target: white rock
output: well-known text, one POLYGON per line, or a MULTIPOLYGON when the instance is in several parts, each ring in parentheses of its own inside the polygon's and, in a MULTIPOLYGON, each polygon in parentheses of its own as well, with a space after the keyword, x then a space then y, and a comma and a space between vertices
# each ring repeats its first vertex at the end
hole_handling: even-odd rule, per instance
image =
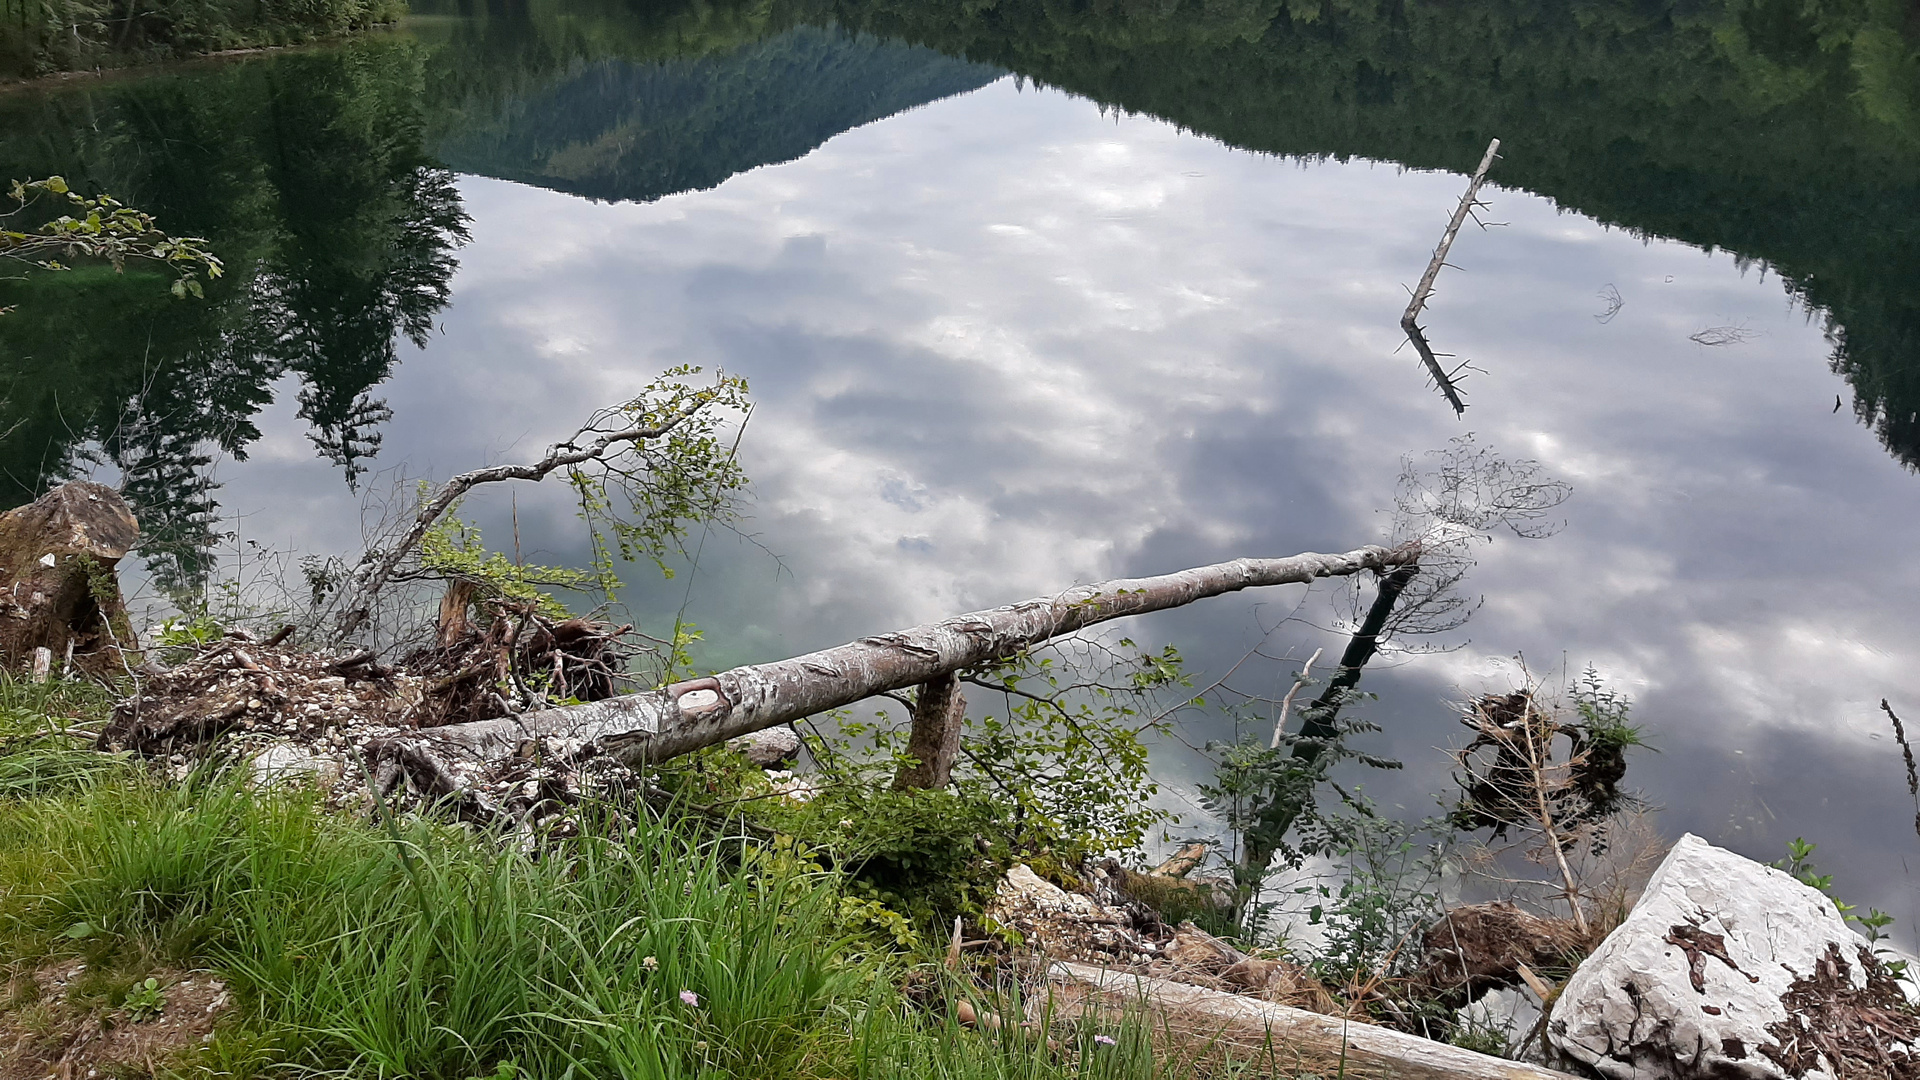
MULTIPOLYGON (((1495 987, 1456 1011, 1456 1022, 1461 1028, 1473 1031, 1496 1034, 1505 1040, 1507 1051, 1500 1056, 1512 1056, 1538 1025, 1542 1012, 1538 998, 1525 987, 1502 988, 1495 987)), ((1534 1040, 1527 1048, 1526 1060, 1539 1063, 1543 1057, 1539 1040, 1534 1040)))
POLYGON ((281 742, 270 746, 252 758, 251 765, 255 785, 263 786, 293 782, 309 782, 323 786, 338 783, 342 778, 344 769, 340 762, 330 757, 314 754, 296 744, 281 742))
POLYGON ((1022 863, 1014 866, 997 886, 996 904, 1007 909, 1025 908, 1047 913, 1099 917, 1107 914, 1102 907, 1089 897, 1068 892, 1038 876, 1028 865, 1022 863))
MULTIPOLYGON (((1836 950, 1845 963, 1847 989, 1860 990, 1868 983, 1861 957, 1868 943, 1846 926, 1829 898, 1786 874, 1687 835, 1672 847, 1629 916, 1576 971, 1554 1004, 1548 1035, 1558 1050, 1612 1080, 1787 1080, 1790 1074, 1763 1051, 1782 1049, 1769 1025, 1822 1022, 1801 1010, 1795 1022, 1783 997, 1797 981, 1815 976, 1817 964, 1836 950)), ((1806 1058, 1795 1080, 1834 1080, 1826 1060, 1806 1058)), ((1895 1042, 1887 1047, 1896 1054, 1908 1048, 1895 1042)))
MULTIPOLYGON (((779 726, 739 736, 727 742, 728 748, 741 753, 753 764, 765 768, 774 768, 796 759, 801 748, 801 737, 789 726, 779 726)), ((689 693, 680 700, 685 701, 689 693)))

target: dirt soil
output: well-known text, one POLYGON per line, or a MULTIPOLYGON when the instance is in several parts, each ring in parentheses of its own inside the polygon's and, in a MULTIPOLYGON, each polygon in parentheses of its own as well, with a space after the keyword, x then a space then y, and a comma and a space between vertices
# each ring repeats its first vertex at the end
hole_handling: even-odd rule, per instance
POLYGON ((209 1039, 217 1021, 232 1006, 227 988, 208 973, 161 969, 149 973, 157 981, 160 999, 157 1011, 136 1015, 125 1006, 111 1007, 76 992, 86 969, 80 960, 55 961, 13 981, 0 1016, 0 1080, 98 1080, 110 1077, 147 1077, 199 1049, 209 1039))

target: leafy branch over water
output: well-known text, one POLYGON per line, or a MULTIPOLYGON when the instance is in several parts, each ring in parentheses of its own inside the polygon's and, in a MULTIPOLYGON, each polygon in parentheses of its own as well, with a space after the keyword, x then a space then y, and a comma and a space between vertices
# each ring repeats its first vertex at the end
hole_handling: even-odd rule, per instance
MULTIPOLYGON (((126 205, 107 193, 89 199, 72 190, 63 177, 57 175, 38 180, 13 182, 9 195, 16 206, 0 217, 9 226, 47 199, 69 210, 31 230, 0 229, 0 257, 39 270, 66 271, 74 260, 103 260, 122 273, 130 259, 159 263, 177 274, 170 291, 178 298, 205 296, 198 275, 203 270, 209 279, 221 277, 225 267, 199 237, 171 237, 156 227, 154 215, 126 205)), ((0 307, 0 315, 13 310, 0 307)))

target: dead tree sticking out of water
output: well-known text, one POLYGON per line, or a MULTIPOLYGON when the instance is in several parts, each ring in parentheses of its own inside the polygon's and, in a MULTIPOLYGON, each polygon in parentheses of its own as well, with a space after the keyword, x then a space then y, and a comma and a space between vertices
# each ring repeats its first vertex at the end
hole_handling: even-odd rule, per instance
MULTIPOLYGON (((1305 553, 1278 559, 1245 558, 1154 577, 1103 582, 860 640, 785 660, 743 667, 645 692, 502 718, 418 731, 371 749, 383 788, 406 782, 428 797, 451 795, 466 786, 462 775, 482 771, 546 739, 576 761, 606 755, 630 767, 639 767, 890 692, 920 686, 928 708, 917 709, 911 745, 945 748, 954 733, 952 707, 936 709, 939 684, 959 671, 1016 655, 1050 640, 1110 620, 1183 606, 1201 599, 1253 587, 1299 583, 1368 571, 1385 574, 1418 561, 1418 544, 1393 547, 1368 546, 1340 554, 1305 553)), ((905 778, 910 787, 936 778, 939 754, 926 775, 905 778)))
POLYGON ((1417 286, 1401 319, 1401 326, 1421 357, 1436 385, 1458 416, 1464 416, 1465 406, 1453 377, 1461 368, 1449 372, 1441 366, 1417 319, 1431 296, 1436 278, 1446 259, 1459 230, 1476 207, 1486 205, 1478 201, 1477 194, 1491 165, 1498 155, 1499 139, 1493 139, 1456 208, 1426 270, 1417 286))

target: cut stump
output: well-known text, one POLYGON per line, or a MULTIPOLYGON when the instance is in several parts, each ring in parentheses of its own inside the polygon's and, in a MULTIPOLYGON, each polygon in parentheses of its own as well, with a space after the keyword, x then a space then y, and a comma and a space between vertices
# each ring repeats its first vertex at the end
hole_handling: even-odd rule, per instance
POLYGON ((19 671, 43 648, 50 659, 96 673, 120 665, 119 649, 136 647, 116 574, 117 562, 131 549, 139 536, 136 520, 120 495, 111 488, 92 482, 74 482, 56 488, 32 503, 0 514, 0 664, 19 671))

